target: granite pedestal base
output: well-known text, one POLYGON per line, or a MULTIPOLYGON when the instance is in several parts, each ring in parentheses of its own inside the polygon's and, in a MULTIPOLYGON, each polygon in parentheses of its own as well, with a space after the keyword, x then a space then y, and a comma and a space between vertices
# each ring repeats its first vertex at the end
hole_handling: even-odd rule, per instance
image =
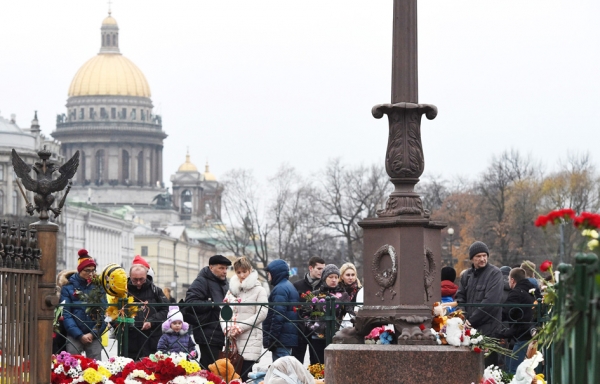
POLYGON ((327 384, 364 384, 385 383, 404 384, 425 383, 448 384, 466 384, 477 383, 483 374, 484 368, 483 355, 475 353, 466 347, 401 345, 390 345, 330 344, 325 351, 325 380, 327 384))

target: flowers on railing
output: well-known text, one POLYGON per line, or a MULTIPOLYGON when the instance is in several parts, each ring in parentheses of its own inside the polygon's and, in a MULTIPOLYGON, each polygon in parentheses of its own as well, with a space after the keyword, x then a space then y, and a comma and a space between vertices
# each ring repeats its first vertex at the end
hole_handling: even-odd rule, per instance
POLYGON ((387 344, 391 344, 394 338, 394 328, 389 326, 385 325, 384 326, 376 327, 365 337, 365 344, 380 344, 384 345, 387 344))
POLYGON ((61 354, 53 356, 53 363, 51 377, 51 384, 83 383, 92 384, 100 383, 107 384, 167 383, 180 384, 192 383, 197 384, 205 383, 210 384, 226 384, 221 378, 208 371, 201 369, 197 362, 187 360, 185 353, 167 355, 159 352, 136 362, 131 359, 123 357, 113 357, 107 362, 98 361, 79 355, 72 355, 66 352, 61 352, 61 354))

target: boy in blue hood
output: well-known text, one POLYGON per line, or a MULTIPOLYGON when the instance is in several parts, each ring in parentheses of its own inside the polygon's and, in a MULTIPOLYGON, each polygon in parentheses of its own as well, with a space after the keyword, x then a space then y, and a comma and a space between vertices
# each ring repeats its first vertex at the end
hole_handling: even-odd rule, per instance
POLYGON ((291 348, 297 346, 297 329, 294 321, 299 320, 293 305, 278 305, 275 303, 295 303, 299 302, 299 296, 297 290, 289 280, 289 267, 285 261, 281 260, 273 260, 266 269, 268 280, 273 287, 270 293, 268 300, 272 304, 263 325, 263 347, 272 351, 272 361, 278 360, 278 358, 291 355, 291 348))

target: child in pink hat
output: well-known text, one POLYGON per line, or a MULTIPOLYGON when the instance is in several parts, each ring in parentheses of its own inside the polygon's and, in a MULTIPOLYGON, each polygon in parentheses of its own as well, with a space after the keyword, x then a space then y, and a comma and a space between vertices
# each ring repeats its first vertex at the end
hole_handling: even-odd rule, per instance
POLYGON ((162 325, 163 334, 158 343, 157 349, 162 352, 169 353, 176 353, 183 352, 187 354, 195 355, 195 343, 188 332, 189 328, 189 324, 183 320, 183 316, 178 306, 170 306, 167 320, 162 325))

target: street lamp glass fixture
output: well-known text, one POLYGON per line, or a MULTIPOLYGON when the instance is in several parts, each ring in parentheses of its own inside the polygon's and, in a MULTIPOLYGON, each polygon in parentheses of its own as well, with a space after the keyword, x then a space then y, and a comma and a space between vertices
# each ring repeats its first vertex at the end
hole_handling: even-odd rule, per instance
POLYGON ((453 235, 454 234, 454 230, 451 226, 450 228, 448 228, 447 232, 449 235, 453 235))

